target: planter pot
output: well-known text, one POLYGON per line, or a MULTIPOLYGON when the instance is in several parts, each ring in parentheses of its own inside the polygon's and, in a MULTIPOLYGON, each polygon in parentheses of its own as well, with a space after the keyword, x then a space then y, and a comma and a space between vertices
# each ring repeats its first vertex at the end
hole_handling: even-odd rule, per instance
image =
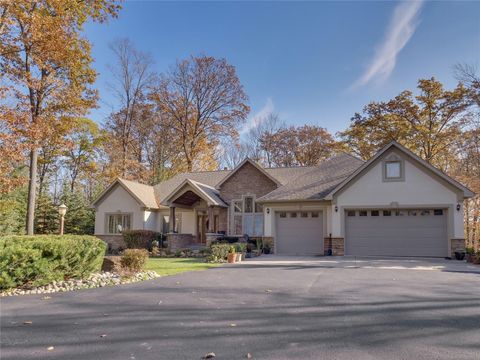
POLYGON ((245 260, 246 255, 244 251, 241 255, 241 259, 242 261, 245 260))
POLYGON ((473 257, 472 262, 475 264, 480 264, 480 256, 478 255, 474 256, 473 257))
POLYGON ((264 248, 263 251, 264 254, 270 254, 270 249, 268 248, 264 248))
POLYGON ((235 261, 237 262, 241 262, 242 260, 242 253, 236 253, 236 257, 235 261))
POLYGON ((455 254, 456 261, 457 260, 464 260, 465 256, 465 252, 460 251, 456 251, 455 254))
POLYGON ((472 263, 473 261, 474 255, 470 254, 466 254, 466 260, 468 263, 472 263))
POLYGON ((227 256, 227 262, 230 263, 235 263, 236 258, 236 254, 234 253, 229 253, 227 256))

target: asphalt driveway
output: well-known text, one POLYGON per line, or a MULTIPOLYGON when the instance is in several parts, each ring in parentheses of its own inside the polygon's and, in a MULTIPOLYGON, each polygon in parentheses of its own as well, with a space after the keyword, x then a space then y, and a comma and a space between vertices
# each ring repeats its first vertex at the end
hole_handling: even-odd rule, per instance
POLYGON ((135 284, 50 295, 51 299, 42 300, 43 294, 1 299, 1 359, 201 359, 207 352, 215 352, 217 359, 246 359, 248 352, 255 359, 480 359, 480 268, 459 262, 442 260, 359 260, 344 258, 283 258, 266 256, 254 261, 197 272, 186 273, 135 284))

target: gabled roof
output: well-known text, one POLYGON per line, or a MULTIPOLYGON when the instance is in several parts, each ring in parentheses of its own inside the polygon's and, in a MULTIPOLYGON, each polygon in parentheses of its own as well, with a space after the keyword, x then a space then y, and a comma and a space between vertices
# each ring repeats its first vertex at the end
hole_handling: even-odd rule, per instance
POLYGON ((307 172, 297 177, 286 184, 256 200, 262 202, 289 201, 298 200, 321 200, 336 186, 340 183, 359 167, 364 164, 362 161, 346 153, 342 153, 323 162, 317 166, 313 167, 307 172))
POLYGON ((207 202, 208 205, 217 206, 227 207, 224 201, 220 198, 218 190, 213 187, 207 185, 190 179, 185 179, 182 183, 175 188, 162 202, 162 204, 169 206, 174 196, 188 184, 196 194, 207 202))
POLYGON ((455 188, 463 192, 464 198, 469 198, 475 195, 472 191, 455 180, 416 155, 406 148, 395 141, 392 141, 375 154, 374 156, 357 169, 329 192, 325 199, 331 200, 335 194, 345 187, 359 176, 387 151, 394 147, 407 156, 427 169, 432 173, 445 181, 455 188))
POLYGON ((160 209, 155 199, 154 190, 153 186, 151 186, 128 180, 118 178, 106 189, 92 202, 92 206, 94 206, 107 194, 114 188, 117 184, 121 186, 141 205, 147 208, 156 209, 160 209))
POLYGON ((238 165, 227 175, 215 186, 218 190, 221 186, 223 184, 240 169, 247 163, 249 163, 252 165, 268 178, 273 182, 279 186, 282 184, 274 177, 262 167, 257 163, 251 159, 247 157, 238 165))

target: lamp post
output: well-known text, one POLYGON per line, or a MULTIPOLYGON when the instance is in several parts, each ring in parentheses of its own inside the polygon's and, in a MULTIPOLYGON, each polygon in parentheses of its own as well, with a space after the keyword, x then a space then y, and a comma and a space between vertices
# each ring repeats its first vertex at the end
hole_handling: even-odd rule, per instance
POLYGON ((63 235, 64 231, 64 217, 66 213, 67 209, 67 206, 64 204, 63 204, 58 207, 58 211, 60 216, 60 235, 63 235))

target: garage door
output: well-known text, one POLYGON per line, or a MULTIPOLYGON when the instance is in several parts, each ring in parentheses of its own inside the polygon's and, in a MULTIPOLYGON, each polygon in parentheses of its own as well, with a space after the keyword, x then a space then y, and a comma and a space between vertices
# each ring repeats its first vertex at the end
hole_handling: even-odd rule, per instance
POLYGON ((323 254, 323 221, 322 212, 318 211, 310 211, 306 212, 276 212, 276 253, 284 255, 316 255, 323 254))
POLYGON ((346 211, 345 242, 345 253, 349 255, 370 256, 424 256, 443 257, 447 256, 447 230, 446 211, 442 209, 416 209, 395 211, 378 209, 380 210, 357 210, 346 211))

